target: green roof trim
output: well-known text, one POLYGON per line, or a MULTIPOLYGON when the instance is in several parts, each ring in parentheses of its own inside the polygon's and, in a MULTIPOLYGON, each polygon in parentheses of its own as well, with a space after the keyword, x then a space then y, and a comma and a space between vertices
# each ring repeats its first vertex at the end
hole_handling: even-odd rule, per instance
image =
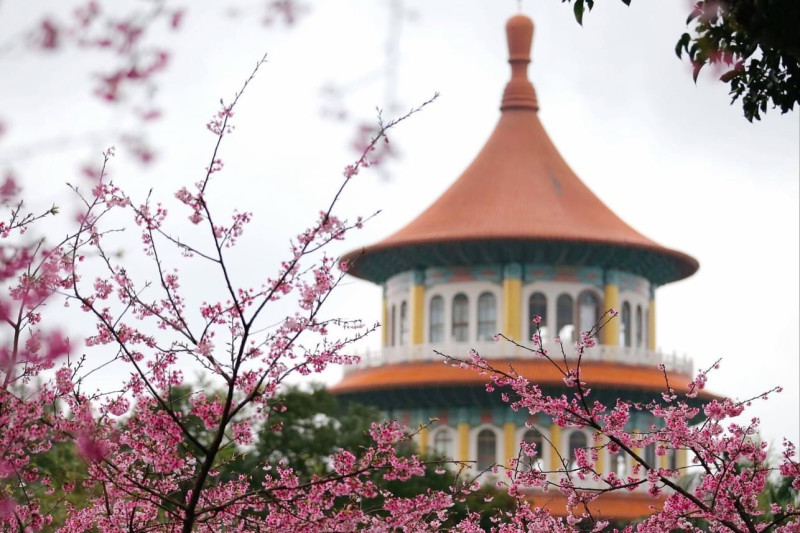
POLYGON ((350 274, 377 283, 382 283, 395 274, 414 269, 443 266, 463 266, 487 264, 530 263, 580 267, 584 266, 623 271, 644 277, 657 286, 686 278, 698 270, 698 262, 687 255, 670 250, 591 242, 508 240, 478 240, 474 241, 438 242, 353 251, 346 256, 351 265, 350 274))
MULTIPOLYGON (((473 409, 509 408, 507 403, 502 401, 500 392, 511 390, 504 388, 499 389, 493 393, 487 393, 484 384, 470 385, 412 386, 394 388, 380 388, 335 394, 339 400, 345 403, 352 402, 373 406, 384 411, 391 411, 417 409, 429 409, 433 410, 458 409, 457 415, 451 417, 450 423, 469 422, 474 415, 473 409)), ((613 405, 619 397, 630 402, 646 403, 659 398, 659 391, 639 388, 635 383, 628 387, 604 387, 598 386, 592 387, 591 401, 597 400, 608 405, 613 405)), ((541 386, 543 394, 558 395, 569 392, 566 388, 549 385, 541 386)), ((693 407, 702 406, 708 399, 700 398, 687 399, 687 403, 693 407)), ((638 422, 637 418, 643 416, 642 412, 632 410, 633 421, 638 422)), ((647 430, 652 421, 645 427, 639 427, 640 430, 647 430)))

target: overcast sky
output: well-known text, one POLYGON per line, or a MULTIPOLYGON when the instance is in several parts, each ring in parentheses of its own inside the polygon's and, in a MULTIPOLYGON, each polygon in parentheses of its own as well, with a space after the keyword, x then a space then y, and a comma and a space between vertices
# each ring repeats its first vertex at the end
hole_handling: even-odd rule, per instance
MULTIPOLYGON (((799 253, 798 112, 783 116, 771 109, 760 123, 748 124, 737 105, 730 106, 726 88, 706 71, 694 85, 688 64, 677 59, 673 51, 689 9, 689 2, 605 2, 577 26, 569 7, 556 0, 524 1, 523 8, 536 25, 530 74, 539 96, 541 120, 563 156, 580 178, 627 223, 661 244, 687 252, 700 260, 700 271, 691 278, 657 290, 659 348, 690 355, 699 369, 722 357, 722 368, 709 379, 711 391, 744 399, 780 384, 786 391, 766 404, 757 401, 751 412, 763 419, 766 436, 800 438, 799 253)), ((240 271, 255 282, 274 270, 286 251, 288 237, 305 227, 330 197, 351 153, 352 124, 323 119, 324 85, 346 86, 345 107, 353 118, 373 119, 375 107, 387 107, 393 97, 406 109, 440 91, 441 99, 393 133, 392 144, 402 155, 383 171, 360 174, 342 205, 343 215, 368 214, 382 208, 382 214, 341 249, 348 249, 379 240, 412 219, 449 186, 470 163, 494 127, 507 74, 504 23, 516 10, 516 2, 467 0, 405 1, 403 22, 391 24, 389 0, 308 2, 309 12, 290 28, 260 24, 260 2, 231 2, 229 11, 210 1, 191 2, 181 32, 160 37, 174 52, 156 97, 166 117, 150 126, 150 136, 159 148, 159 160, 145 170, 123 153, 113 162, 116 179, 138 195, 155 186, 157 196, 169 199, 178 186, 198 181, 214 141, 204 126, 221 97, 229 98, 265 51, 270 59, 246 95, 236 117, 236 130, 223 151, 225 185, 213 190, 220 209, 240 208, 256 212, 240 271), (396 85, 386 90, 387 36, 396 34, 396 85)), ((63 182, 76 180, 78 161, 91 161, 127 121, 125 110, 102 107, 91 95, 91 73, 104 58, 69 52, 45 57, 16 49, 0 54, 0 119, 8 124, 8 135, 0 141, 0 165, 12 165, 43 204, 64 196, 63 182)), ((380 308, 380 289, 352 280, 331 311, 377 321, 380 308)), ((13 36, 35 20, 40 5, 18 0, 0 2, 0 34, 13 36)), ((70 2, 49 2, 54 12, 70 2)))

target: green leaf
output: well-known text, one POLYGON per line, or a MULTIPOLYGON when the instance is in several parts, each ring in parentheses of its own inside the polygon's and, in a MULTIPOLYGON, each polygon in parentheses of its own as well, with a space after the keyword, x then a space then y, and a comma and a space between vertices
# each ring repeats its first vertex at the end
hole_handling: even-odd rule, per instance
POLYGON ((682 56, 682 50, 685 50, 691 38, 688 33, 684 33, 681 37, 677 43, 675 47, 675 52, 679 60, 682 56))
POLYGON ((720 81, 727 83, 731 80, 737 75, 738 71, 738 70, 734 68, 726 72, 719 77, 720 81))
POLYGON ((575 0, 573 7, 574 15, 578 23, 582 26, 582 20, 584 12, 584 0, 575 0))

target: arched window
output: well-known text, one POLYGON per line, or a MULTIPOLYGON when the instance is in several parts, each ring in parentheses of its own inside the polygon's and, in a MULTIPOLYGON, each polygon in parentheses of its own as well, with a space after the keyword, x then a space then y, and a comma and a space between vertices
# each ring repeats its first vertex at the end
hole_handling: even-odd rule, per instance
POLYGON ((677 451, 671 447, 666 450, 667 462, 667 468, 671 470, 677 470, 678 466, 677 457, 677 451))
POLYGON ((579 297, 579 304, 578 317, 579 329, 581 332, 590 331, 599 320, 600 300, 596 294, 590 291, 584 291, 579 297))
POLYGON ((650 349, 650 323, 649 310, 645 310, 644 315, 644 322, 645 326, 644 333, 644 345, 646 349, 650 349))
POLYGON ((557 318, 556 331, 562 342, 567 343, 573 341, 574 327, 573 298, 568 294, 560 294, 557 299, 556 320, 557 318))
POLYGON ((620 323, 619 336, 619 344, 627 347, 631 347, 631 309, 630 305, 627 301, 623 303, 620 323))
POLYGON ((528 316, 529 332, 528 339, 530 340, 536 332, 536 327, 534 327, 533 320, 535 316, 541 316, 541 322, 539 325, 540 334, 543 340, 547 332, 547 300, 545 295, 539 292, 536 292, 531 295, 529 299, 529 311, 528 316))
POLYGON ((588 445, 586 435, 580 431, 573 431, 569 437, 569 451, 570 469, 574 469, 577 468, 576 451, 579 449, 586 449, 588 445))
POLYGON ((536 456, 529 456, 522 452, 519 457, 519 470, 524 471, 529 470, 535 466, 537 462, 541 460, 542 456, 543 437, 537 429, 528 429, 523 436, 523 442, 527 444, 535 444, 536 448, 536 456))
POLYGON ((439 343, 444 341, 444 302, 442 296, 436 296, 431 299, 429 306, 429 342, 434 343, 439 343))
POLYGON ((478 433, 477 440, 477 469, 482 471, 491 467, 495 464, 496 460, 497 441, 495 433, 491 430, 487 429, 483 429, 478 433))
POLYGON ((627 475, 627 467, 626 458, 624 452, 620 451, 620 452, 611 456, 613 470, 617 477, 624 480, 627 475))
POLYGON ((441 457, 450 458, 454 454, 452 453, 453 439, 452 432, 447 428, 443 428, 435 433, 433 443, 433 452, 436 457, 441 457))
POLYGON ((496 317, 496 299, 494 295, 485 291, 479 296, 478 303, 478 340, 491 340, 497 332, 496 317))
POLYGON ((400 344, 404 345, 408 344, 409 327, 408 312, 408 306, 406 301, 402 301, 400 308, 400 344))
POLYGON ((396 342, 396 307, 394 304, 391 309, 390 324, 390 346, 394 346, 396 342))
POLYGON ((635 325, 636 323, 636 347, 641 349, 643 341, 643 320, 642 309, 640 305, 637 305, 636 310, 635 325))
POLYGON ((454 340, 458 342, 464 342, 468 341, 468 301, 467 296, 462 293, 458 293, 453 299, 452 318, 452 335, 454 340))
POLYGON ((652 468, 657 468, 658 466, 656 463, 656 454, 655 443, 647 445, 644 449, 644 459, 648 466, 652 468))

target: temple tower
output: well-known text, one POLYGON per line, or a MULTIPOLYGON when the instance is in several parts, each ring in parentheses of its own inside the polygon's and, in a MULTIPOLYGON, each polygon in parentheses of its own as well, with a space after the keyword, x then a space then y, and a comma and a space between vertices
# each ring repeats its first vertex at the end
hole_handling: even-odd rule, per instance
MULTIPOLYGON (((672 384, 688 384, 692 370, 691 361, 663 355, 655 349, 656 287, 693 275, 699 263, 689 255, 661 246, 626 224, 583 184, 560 156, 539 120, 537 95, 527 75, 534 25, 528 16, 516 15, 506 25, 511 76, 503 94, 498 124, 473 162, 439 199, 402 229, 378 243, 347 255, 353 275, 383 286, 382 349, 365 355, 360 365, 349 369, 333 390, 337 395, 381 408, 390 416, 412 427, 435 417, 439 422, 418 434, 419 450, 473 462, 479 471, 492 464, 506 464, 517 455, 520 441, 539 442, 543 469, 559 467, 559 456, 572 457, 574 449, 593 445, 590 431, 562 429, 543 416, 532 419, 525 413, 511 411, 497 396, 485 393, 485 380, 475 373, 443 365, 434 350, 463 358, 472 347, 498 367, 510 362, 516 370, 552 393, 564 389, 561 377, 548 363, 507 342, 495 342, 492 337, 499 332, 519 342, 530 344, 533 316, 541 315, 546 348, 557 334, 569 347, 580 331, 589 330, 606 309, 616 308, 620 315, 601 332, 600 344, 585 354, 582 373, 598 398, 613 403, 616 398, 647 401, 664 388, 663 374, 655 367, 664 362, 672 384)), ((652 498, 638 493, 610 494, 600 500, 604 515, 630 518, 647 514, 652 498)), ((623 475, 630 472, 630 460, 602 452, 599 467, 623 475)), ((654 449, 641 452, 664 467, 682 465, 687 458, 679 452, 656 457, 654 449)), ((645 413, 637 413, 629 429, 646 430, 655 422, 645 413)), ((554 512, 565 509, 553 491, 546 498, 554 512)))

